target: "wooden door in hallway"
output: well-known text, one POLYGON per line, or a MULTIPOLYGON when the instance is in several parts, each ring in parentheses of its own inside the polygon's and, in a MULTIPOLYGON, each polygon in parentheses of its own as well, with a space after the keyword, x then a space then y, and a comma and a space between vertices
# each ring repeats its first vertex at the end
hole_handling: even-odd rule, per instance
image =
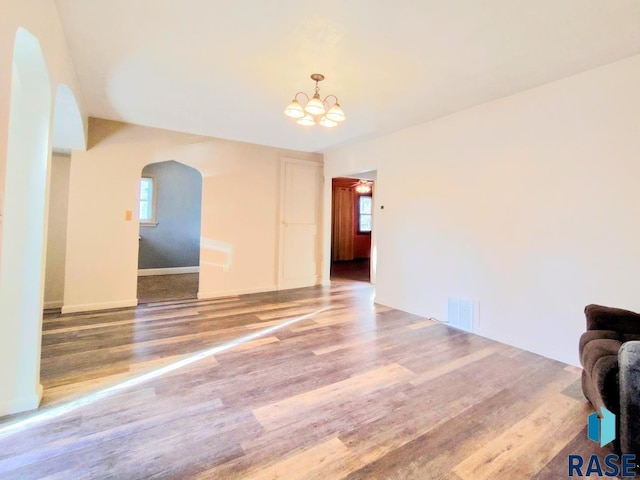
POLYGON ((321 167, 318 163, 287 158, 282 160, 281 165, 280 237, 280 252, 278 288, 283 289, 311 286, 317 284, 319 280, 318 224, 320 203, 319 199, 321 178, 321 167))

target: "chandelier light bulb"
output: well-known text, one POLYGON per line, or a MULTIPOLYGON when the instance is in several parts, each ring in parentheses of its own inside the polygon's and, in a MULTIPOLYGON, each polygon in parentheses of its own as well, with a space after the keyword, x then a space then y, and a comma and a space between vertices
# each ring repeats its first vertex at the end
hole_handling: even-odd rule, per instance
POLYGON ((343 111, 340 106, 340 104, 336 102, 329 110, 326 114, 326 117, 330 120, 331 120, 335 122, 341 122, 345 120, 345 116, 343 111))
POLYGON ((306 112, 312 115, 323 115, 325 112, 325 108, 320 97, 319 93, 316 92, 312 98, 309 101, 305 107, 306 112))
POLYGON ((325 115, 324 117, 323 115, 319 122, 321 126, 332 128, 330 127, 334 127, 338 125, 338 123, 330 119, 325 115))
POLYGON ((301 118, 305 116, 305 113, 303 108, 298 101, 294 98, 292 102, 286 108, 284 113, 288 116, 294 118, 301 118))
POLYGON ((311 115, 307 114, 301 118, 298 119, 297 122, 300 125, 307 126, 311 126, 315 125, 315 121, 311 115))

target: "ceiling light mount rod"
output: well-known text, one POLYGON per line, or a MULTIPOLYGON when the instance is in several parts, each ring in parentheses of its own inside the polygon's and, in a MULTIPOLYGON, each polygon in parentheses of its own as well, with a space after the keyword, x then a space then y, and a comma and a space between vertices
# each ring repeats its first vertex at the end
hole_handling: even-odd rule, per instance
POLYGON ((337 97, 332 94, 327 96, 322 100, 320 96, 318 83, 325 79, 324 75, 317 73, 313 73, 310 78, 315 82, 315 88, 313 96, 310 98, 306 93, 302 92, 296 93, 292 101, 285 110, 285 114, 290 117, 297 119, 297 123, 304 126, 310 126, 318 124, 327 127, 334 127, 340 122, 344 121, 345 117, 344 113, 341 108, 337 97), (298 100, 298 95, 303 95, 306 101, 304 107, 298 100), (333 103, 329 103, 331 99, 333 103))

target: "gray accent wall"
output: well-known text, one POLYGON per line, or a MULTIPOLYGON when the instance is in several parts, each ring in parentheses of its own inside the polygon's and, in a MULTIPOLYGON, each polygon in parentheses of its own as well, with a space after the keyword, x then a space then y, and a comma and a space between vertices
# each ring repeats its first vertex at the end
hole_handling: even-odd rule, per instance
POLYGON ((198 171, 175 161, 166 161, 147 165, 142 172, 142 176, 150 176, 154 178, 154 188, 156 192, 156 226, 141 225, 138 264, 139 269, 183 267, 198 266, 200 253, 201 208, 202 196, 202 177, 198 171))

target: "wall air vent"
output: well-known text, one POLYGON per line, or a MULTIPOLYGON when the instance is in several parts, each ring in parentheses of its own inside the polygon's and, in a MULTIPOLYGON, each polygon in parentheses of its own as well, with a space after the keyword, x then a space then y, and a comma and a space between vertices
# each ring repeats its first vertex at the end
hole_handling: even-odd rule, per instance
POLYGON ((447 322, 450 326, 461 329, 466 331, 473 332, 473 301, 469 299, 449 297, 448 299, 447 322))

